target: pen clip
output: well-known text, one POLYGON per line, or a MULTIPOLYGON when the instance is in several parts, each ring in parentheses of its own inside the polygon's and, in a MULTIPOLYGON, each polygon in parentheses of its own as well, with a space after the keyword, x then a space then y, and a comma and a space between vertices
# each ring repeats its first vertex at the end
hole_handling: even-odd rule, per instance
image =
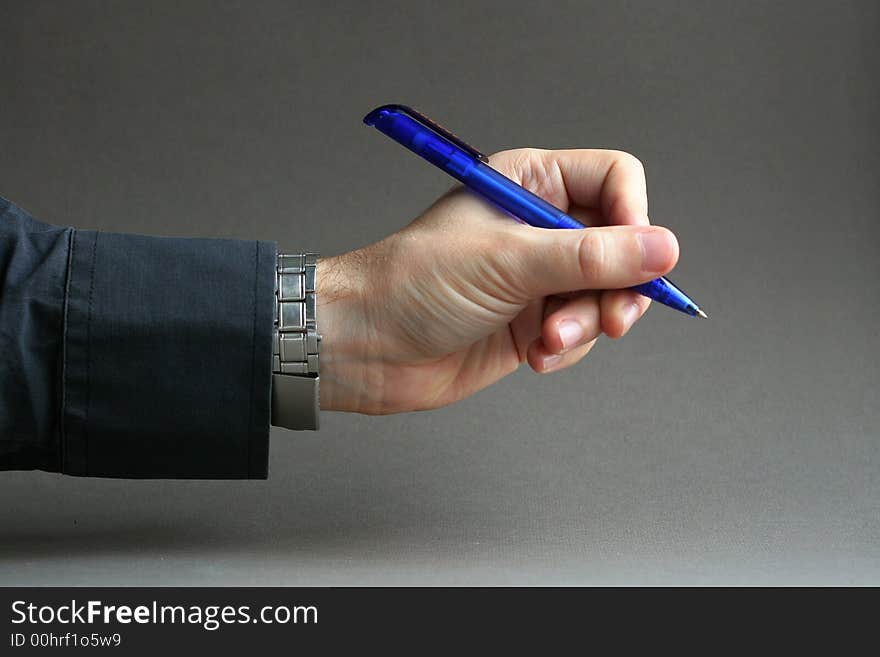
POLYGON ((420 112, 408 106, 396 104, 384 106, 378 109, 386 109, 396 111, 405 114, 425 127, 434 132, 441 137, 449 141, 466 152, 473 157, 480 161, 488 163, 488 157, 480 151, 470 145, 442 126, 420 112))

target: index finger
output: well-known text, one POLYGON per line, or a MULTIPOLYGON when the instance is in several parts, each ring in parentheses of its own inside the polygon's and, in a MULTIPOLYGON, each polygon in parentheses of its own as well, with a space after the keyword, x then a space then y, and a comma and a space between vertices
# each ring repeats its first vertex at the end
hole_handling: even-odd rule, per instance
POLYGON ((635 157, 624 151, 597 149, 544 150, 540 149, 518 149, 494 154, 490 162, 494 167, 528 189, 567 212, 571 206, 600 209, 606 225, 644 225, 649 224, 646 182, 643 164, 635 157))

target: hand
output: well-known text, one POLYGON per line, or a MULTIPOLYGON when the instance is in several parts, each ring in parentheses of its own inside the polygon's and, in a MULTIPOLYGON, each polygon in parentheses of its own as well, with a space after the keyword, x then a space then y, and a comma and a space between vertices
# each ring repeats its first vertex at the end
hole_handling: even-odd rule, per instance
POLYGON ((579 362, 592 348, 601 332, 615 339, 624 335, 648 307, 650 300, 624 288, 665 275, 678 261, 678 245, 671 231, 648 225, 645 175, 638 159, 618 151, 521 149, 498 153, 489 160, 494 168, 592 228, 584 230, 550 230, 520 224, 460 186, 449 192, 406 228, 373 245, 332 258, 320 259, 317 272, 319 330, 323 335, 321 358, 321 408, 379 414, 438 408, 462 399, 511 373, 525 360, 538 373, 557 371, 579 362))

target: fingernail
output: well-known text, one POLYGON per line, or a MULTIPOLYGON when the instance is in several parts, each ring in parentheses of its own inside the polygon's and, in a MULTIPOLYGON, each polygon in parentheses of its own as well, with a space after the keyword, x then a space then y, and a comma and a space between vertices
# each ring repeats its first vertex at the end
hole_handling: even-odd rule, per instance
POLYGON ((542 365, 542 369, 546 370, 550 370, 560 362, 562 357, 559 355, 551 355, 543 358, 542 365))
POLYGON ((652 230, 639 233, 638 236, 640 240, 642 248, 642 270, 648 272, 657 272, 664 271, 668 266, 670 262, 671 246, 671 241, 668 232, 664 230, 652 230))
POLYGON ((641 309, 637 303, 631 303, 623 308, 623 320, 624 332, 628 331, 634 323, 638 317, 641 309))
POLYGON ((579 344, 583 337, 583 329, 577 321, 569 320, 564 320, 559 325, 558 330, 564 348, 568 349, 579 344))

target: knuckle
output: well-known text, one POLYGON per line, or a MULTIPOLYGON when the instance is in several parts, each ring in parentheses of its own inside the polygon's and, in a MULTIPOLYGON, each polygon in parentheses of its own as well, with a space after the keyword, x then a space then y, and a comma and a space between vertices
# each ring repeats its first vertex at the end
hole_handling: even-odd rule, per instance
POLYGON ((523 187, 536 194, 543 197, 553 194, 555 190, 561 188, 560 175, 551 151, 534 148, 523 148, 518 151, 514 161, 514 171, 519 182, 523 187))
POLYGON ((497 156, 507 162, 509 167, 516 172, 521 172, 530 168, 537 155, 540 150, 530 147, 519 148, 502 151, 492 156, 493 158, 497 156))
POLYGON ((500 163, 507 164, 513 161, 518 157, 519 149, 513 148, 515 149, 507 149, 495 152, 489 155, 490 164, 496 166, 500 164, 500 163))
POLYGON ((581 237, 578 247, 578 255, 581 277, 588 285, 602 280, 607 270, 607 251, 604 237, 600 230, 587 229, 581 237))
POLYGON ((625 151, 616 151, 616 160, 620 166, 627 168, 639 175, 644 175, 645 169, 643 162, 637 156, 625 151))
POLYGON ((546 184, 546 173, 549 168, 547 164, 551 151, 530 147, 525 147, 501 151, 490 156, 490 164, 510 177, 534 193, 538 193, 535 188, 540 188, 546 184))

